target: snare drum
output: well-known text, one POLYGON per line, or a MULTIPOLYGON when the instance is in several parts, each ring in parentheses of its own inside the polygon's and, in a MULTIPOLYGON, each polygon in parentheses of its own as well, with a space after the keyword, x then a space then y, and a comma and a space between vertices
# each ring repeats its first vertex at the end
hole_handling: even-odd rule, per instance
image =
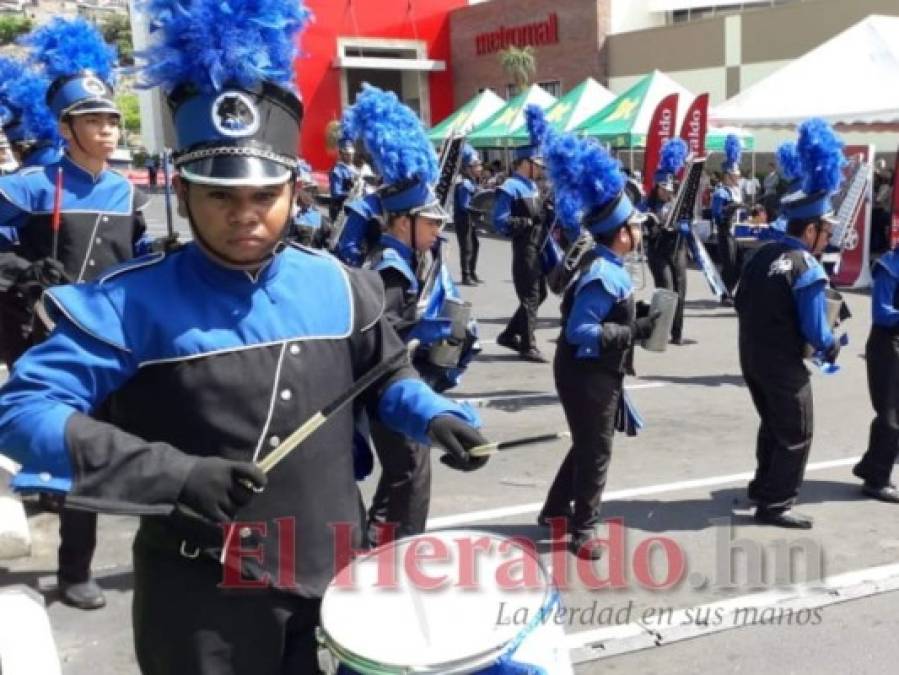
POLYGON ((481 531, 449 530, 399 539, 353 561, 326 589, 321 608, 320 640, 341 664, 340 673, 367 675, 489 673, 495 675, 530 672, 552 675, 569 675, 573 673, 565 643, 559 595, 537 555, 511 539, 481 531), (529 579, 524 569, 536 571, 529 579), (432 580, 443 580, 436 589, 432 580), (517 582, 508 587, 508 577, 517 582))

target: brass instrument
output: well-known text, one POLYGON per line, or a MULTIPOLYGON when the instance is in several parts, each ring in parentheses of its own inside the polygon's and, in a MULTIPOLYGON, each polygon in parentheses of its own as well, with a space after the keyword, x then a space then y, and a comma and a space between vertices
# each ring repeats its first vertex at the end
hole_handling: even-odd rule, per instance
POLYGON ((347 204, 360 199, 365 195, 366 182, 360 171, 357 175, 352 188, 346 197, 340 210, 331 226, 328 245, 329 250, 336 250, 342 231, 345 227, 348 215, 344 207, 347 204))

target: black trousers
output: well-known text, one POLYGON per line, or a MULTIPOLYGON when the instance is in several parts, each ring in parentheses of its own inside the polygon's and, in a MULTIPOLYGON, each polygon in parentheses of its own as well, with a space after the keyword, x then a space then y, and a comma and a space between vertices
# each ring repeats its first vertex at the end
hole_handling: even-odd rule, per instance
POLYGON ((97 522, 97 513, 64 508, 59 512, 60 528, 60 545, 58 551, 58 576, 61 580, 71 583, 81 583, 90 579, 91 573, 90 569, 93 556, 96 546, 97 522))
POLYGON ((218 562, 204 556, 193 559, 181 557, 174 544, 169 551, 148 545, 139 531, 134 548, 134 594, 132 610, 135 651, 143 675, 287 675, 319 673, 315 629, 319 622, 320 599, 304 598, 271 589, 221 589, 222 569, 218 562))
POLYGON ((622 393, 623 375, 599 368, 583 359, 576 359, 562 337, 557 348, 554 363, 555 383, 572 437, 572 444, 557 473, 545 500, 542 512, 547 517, 572 515, 569 524, 571 532, 590 532, 600 521, 601 501, 611 457, 616 414, 622 393))
POLYGON ((471 222, 470 218, 463 216, 458 218, 455 227, 459 248, 460 266, 463 277, 467 277, 477 272, 476 268, 479 249, 479 240, 476 227, 471 222))
POLYGON ((875 417, 871 424, 868 447, 865 454, 855 468, 855 473, 879 488, 889 484, 893 466, 899 456, 899 336, 881 327, 874 325, 866 344, 866 364, 870 398, 875 412, 875 417))
POLYGON ((736 240, 733 235, 731 226, 723 226, 718 228, 718 253, 721 264, 721 276, 729 294, 733 294, 740 276, 739 253, 736 240))
POLYGON ((658 235, 657 239, 647 247, 648 261, 650 269, 656 288, 663 288, 678 293, 677 309, 671 331, 671 337, 677 339, 682 338, 686 294, 687 274, 687 254, 686 245, 681 236, 675 233, 665 232, 658 235))
POLYGON ((417 443, 373 420, 371 424, 371 435, 382 470, 368 515, 369 542, 386 543, 378 533, 379 525, 390 523, 396 525, 396 538, 421 533, 425 530, 430 501, 431 485, 430 447, 417 443))
POLYGON ((547 297, 547 286, 540 259, 540 247, 543 242, 543 231, 541 227, 532 227, 528 231, 513 235, 512 241, 512 278, 519 305, 503 332, 506 336, 519 336, 523 350, 536 346, 535 335, 538 308, 547 297))
POLYGON ((741 369, 760 419, 756 445, 757 470, 748 487, 748 498, 760 506, 772 508, 789 508, 796 501, 811 448, 813 432, 813 405, 812 390, 808 372, 799 358, 773 360, 766 355, 753 353, 741 344, 740 355, 741 369))

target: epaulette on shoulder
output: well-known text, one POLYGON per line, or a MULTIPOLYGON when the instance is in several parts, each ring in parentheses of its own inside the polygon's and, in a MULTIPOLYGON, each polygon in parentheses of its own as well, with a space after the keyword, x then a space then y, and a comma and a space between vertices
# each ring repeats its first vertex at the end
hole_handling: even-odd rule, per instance
POLYGON ((110 268, 96 279, 97 283, 102 286, 104 284, 127 273, 131 273, 152 266, 156 265, 163 261, 169 254, 159 251, 140 256, 118 264, 110 268))
POLYGON ((40 173, 44 171, 46 167, 42 166, 29 166, 20 169, 17 173, 21 176, 28 176, 33 174, 40 173))

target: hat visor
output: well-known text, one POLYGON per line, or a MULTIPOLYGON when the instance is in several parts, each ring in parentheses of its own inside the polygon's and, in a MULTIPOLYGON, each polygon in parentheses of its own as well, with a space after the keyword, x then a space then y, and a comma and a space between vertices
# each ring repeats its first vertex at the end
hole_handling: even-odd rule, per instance
POLYGON ((529 158, 528 159, 533 163, 541 168, 545 168, 545 162, 543 156, 536 155, 529 158))
POLYGON ((292 172, 287 166, 272 160, 249 156, 222 155, 195 160, 178 167, 181 176, 189 182, 206 185, 233 186, 266 186, 283 184, 290 180, 292 172))
POLYGON ((439 202, 435 200, 418 209, 414 209, 410 211, 411 215, 418 216, 435 220, 445 221, 449 220, 449 215, 439 202))
POLYGON ((831 211, 822 215, 821 218, 824 222, 835 226, 839 224, 840 220, 838 216, 835 212, 831 211))
POLYGON ((121 116, 121 112, 112 100, 102 98, 88 99, 77 102, 67 109, 63 111, 62 115, 78 115, 107 113, 121 116))

